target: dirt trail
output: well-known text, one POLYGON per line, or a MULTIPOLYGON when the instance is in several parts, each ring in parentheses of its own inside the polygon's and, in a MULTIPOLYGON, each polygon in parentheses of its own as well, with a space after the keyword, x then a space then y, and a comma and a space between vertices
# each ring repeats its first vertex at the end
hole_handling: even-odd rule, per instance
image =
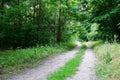
POLYGON ((93 51, 91 48, 88 48, 87 51, 86 50, 84 57, 83 55, 83 60, 81 64, 78 68, 78 72, 74 75, 73 76, 66 79, 67 80, 99 80, 95 74, 95 68, 97 61, 97 60, 93 51))
POLYGON ((41 65, 37 68, 28 70, 18 75, 15 75, 8 78, 7 80, 48 80, 46 79, 48 75, 56 71, 61 67, 65 65, 66 61, 67 62, 74 57, 75 57, 76 53, 79 51, 81 46, 80 45, 78 46, 74 49, 71 51, 61 54, 58 55, 53 57, 54 58, 50 58, 45 61, 44 64, 41 65))

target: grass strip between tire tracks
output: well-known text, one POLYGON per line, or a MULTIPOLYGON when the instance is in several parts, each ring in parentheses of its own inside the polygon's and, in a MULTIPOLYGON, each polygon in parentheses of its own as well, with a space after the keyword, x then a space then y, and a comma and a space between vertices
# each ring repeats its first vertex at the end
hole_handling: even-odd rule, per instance
POLYGON ((77 53, 76 57, 67 62, 64 67, 60 68, 56 73, 55 71, 52 75, 48 76, 48 80, 64 80, 68 77, 73 76, 71 75, 75 74, 76 70, 77 72, 77 67, 79 66, 82 61, 82 57, 85 52, 87 48, 86 45, 83 44, 81 50, 77 53))

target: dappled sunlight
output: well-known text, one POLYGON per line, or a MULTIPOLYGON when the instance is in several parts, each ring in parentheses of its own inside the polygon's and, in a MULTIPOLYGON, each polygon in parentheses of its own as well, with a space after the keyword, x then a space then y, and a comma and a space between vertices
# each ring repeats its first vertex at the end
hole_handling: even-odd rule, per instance
POLYGON ((82 46, 82 43, 78 41, 76 41, 76 43, 78 46, 82 46))

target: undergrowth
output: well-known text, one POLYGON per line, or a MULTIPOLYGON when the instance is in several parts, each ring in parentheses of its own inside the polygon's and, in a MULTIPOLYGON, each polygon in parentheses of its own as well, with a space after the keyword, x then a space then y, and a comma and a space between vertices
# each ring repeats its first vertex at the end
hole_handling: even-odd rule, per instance
POLYGON ((42 61, 42 59, 54 54, 59 53, 72 49, 74 46, 75 48, 75 44, 73 43, 60 43, 58 46, 58 44, 50 46, 43 46, 30 48, 24 49, 18 49, 14 51, 14 50, 1 51, 0 54, 0 74, 13 74, 13 72, 17 72, 18 73, 21 69, 34 67, 37 65, 33 65, 36 63, 34 62, 41 61, 42 61))
POLYGON ((86 48, 86 45, 83 45, 81 50, 77 53, 76 57, 67 62, 64 67, 60 68, 59 70, 48 77, 48 80, 64 80, 68 77, 69 77, 74 74, 77 70, 77 68, 80 64, 82 60, 82 57, 85 52, 86 48))
POLYGON ((94 49, 97 54, 97 55, 99 59, 98 68, 97 66, 96 72, 101 78, 101 80, 120 80, 120 44, 116 43, 106 43, 95 47, 94 49))

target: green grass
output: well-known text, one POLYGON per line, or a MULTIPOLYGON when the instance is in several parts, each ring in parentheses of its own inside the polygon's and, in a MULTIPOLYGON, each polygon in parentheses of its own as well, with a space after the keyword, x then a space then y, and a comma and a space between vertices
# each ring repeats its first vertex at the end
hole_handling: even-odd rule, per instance
POLYGON ((76 57, 67 62, 64 67, 63 67, 56 72, 49 76, 48 79, 49 80, 64 80, 68 77, 69 77, 74 74, 75 74, 75 73, 77 70, 77 68, 80 64, 81 63, 83 54, 84 54, 86 49, 86 45, 83 45, 81 50, 77 53, 76 57))
POLYGON ((17 72, 18 73, 21 69, 34 67, 38 65, 35 65, 37 61, 41 62, 42 60, 43 59, 54 54, 64 52, 73 48, 74 46, 75 48, 75 44, 73 43, 62 43, 58 45, 59 44, 57 44, 53 46, 44 46, 31 48, 23 49, 18 49, 14 51, 14 50, 1 51, 0 54, 0 74, 13 74, 13 72, 17 72))
POLYGON ((95 47, 94 49, 97 54, 97 55, 99 59, 98 68, 97 66, 96 72, 101 78, 101 80, 120 80, 120 44, 116 43, 106 43, 95 47))
POLYGON ((92 47, 93 49, 96 45, 97 46, 103 43, 104 42, 100 40, 98 41, 92 41, 86 42, 84 43, 92 47))

